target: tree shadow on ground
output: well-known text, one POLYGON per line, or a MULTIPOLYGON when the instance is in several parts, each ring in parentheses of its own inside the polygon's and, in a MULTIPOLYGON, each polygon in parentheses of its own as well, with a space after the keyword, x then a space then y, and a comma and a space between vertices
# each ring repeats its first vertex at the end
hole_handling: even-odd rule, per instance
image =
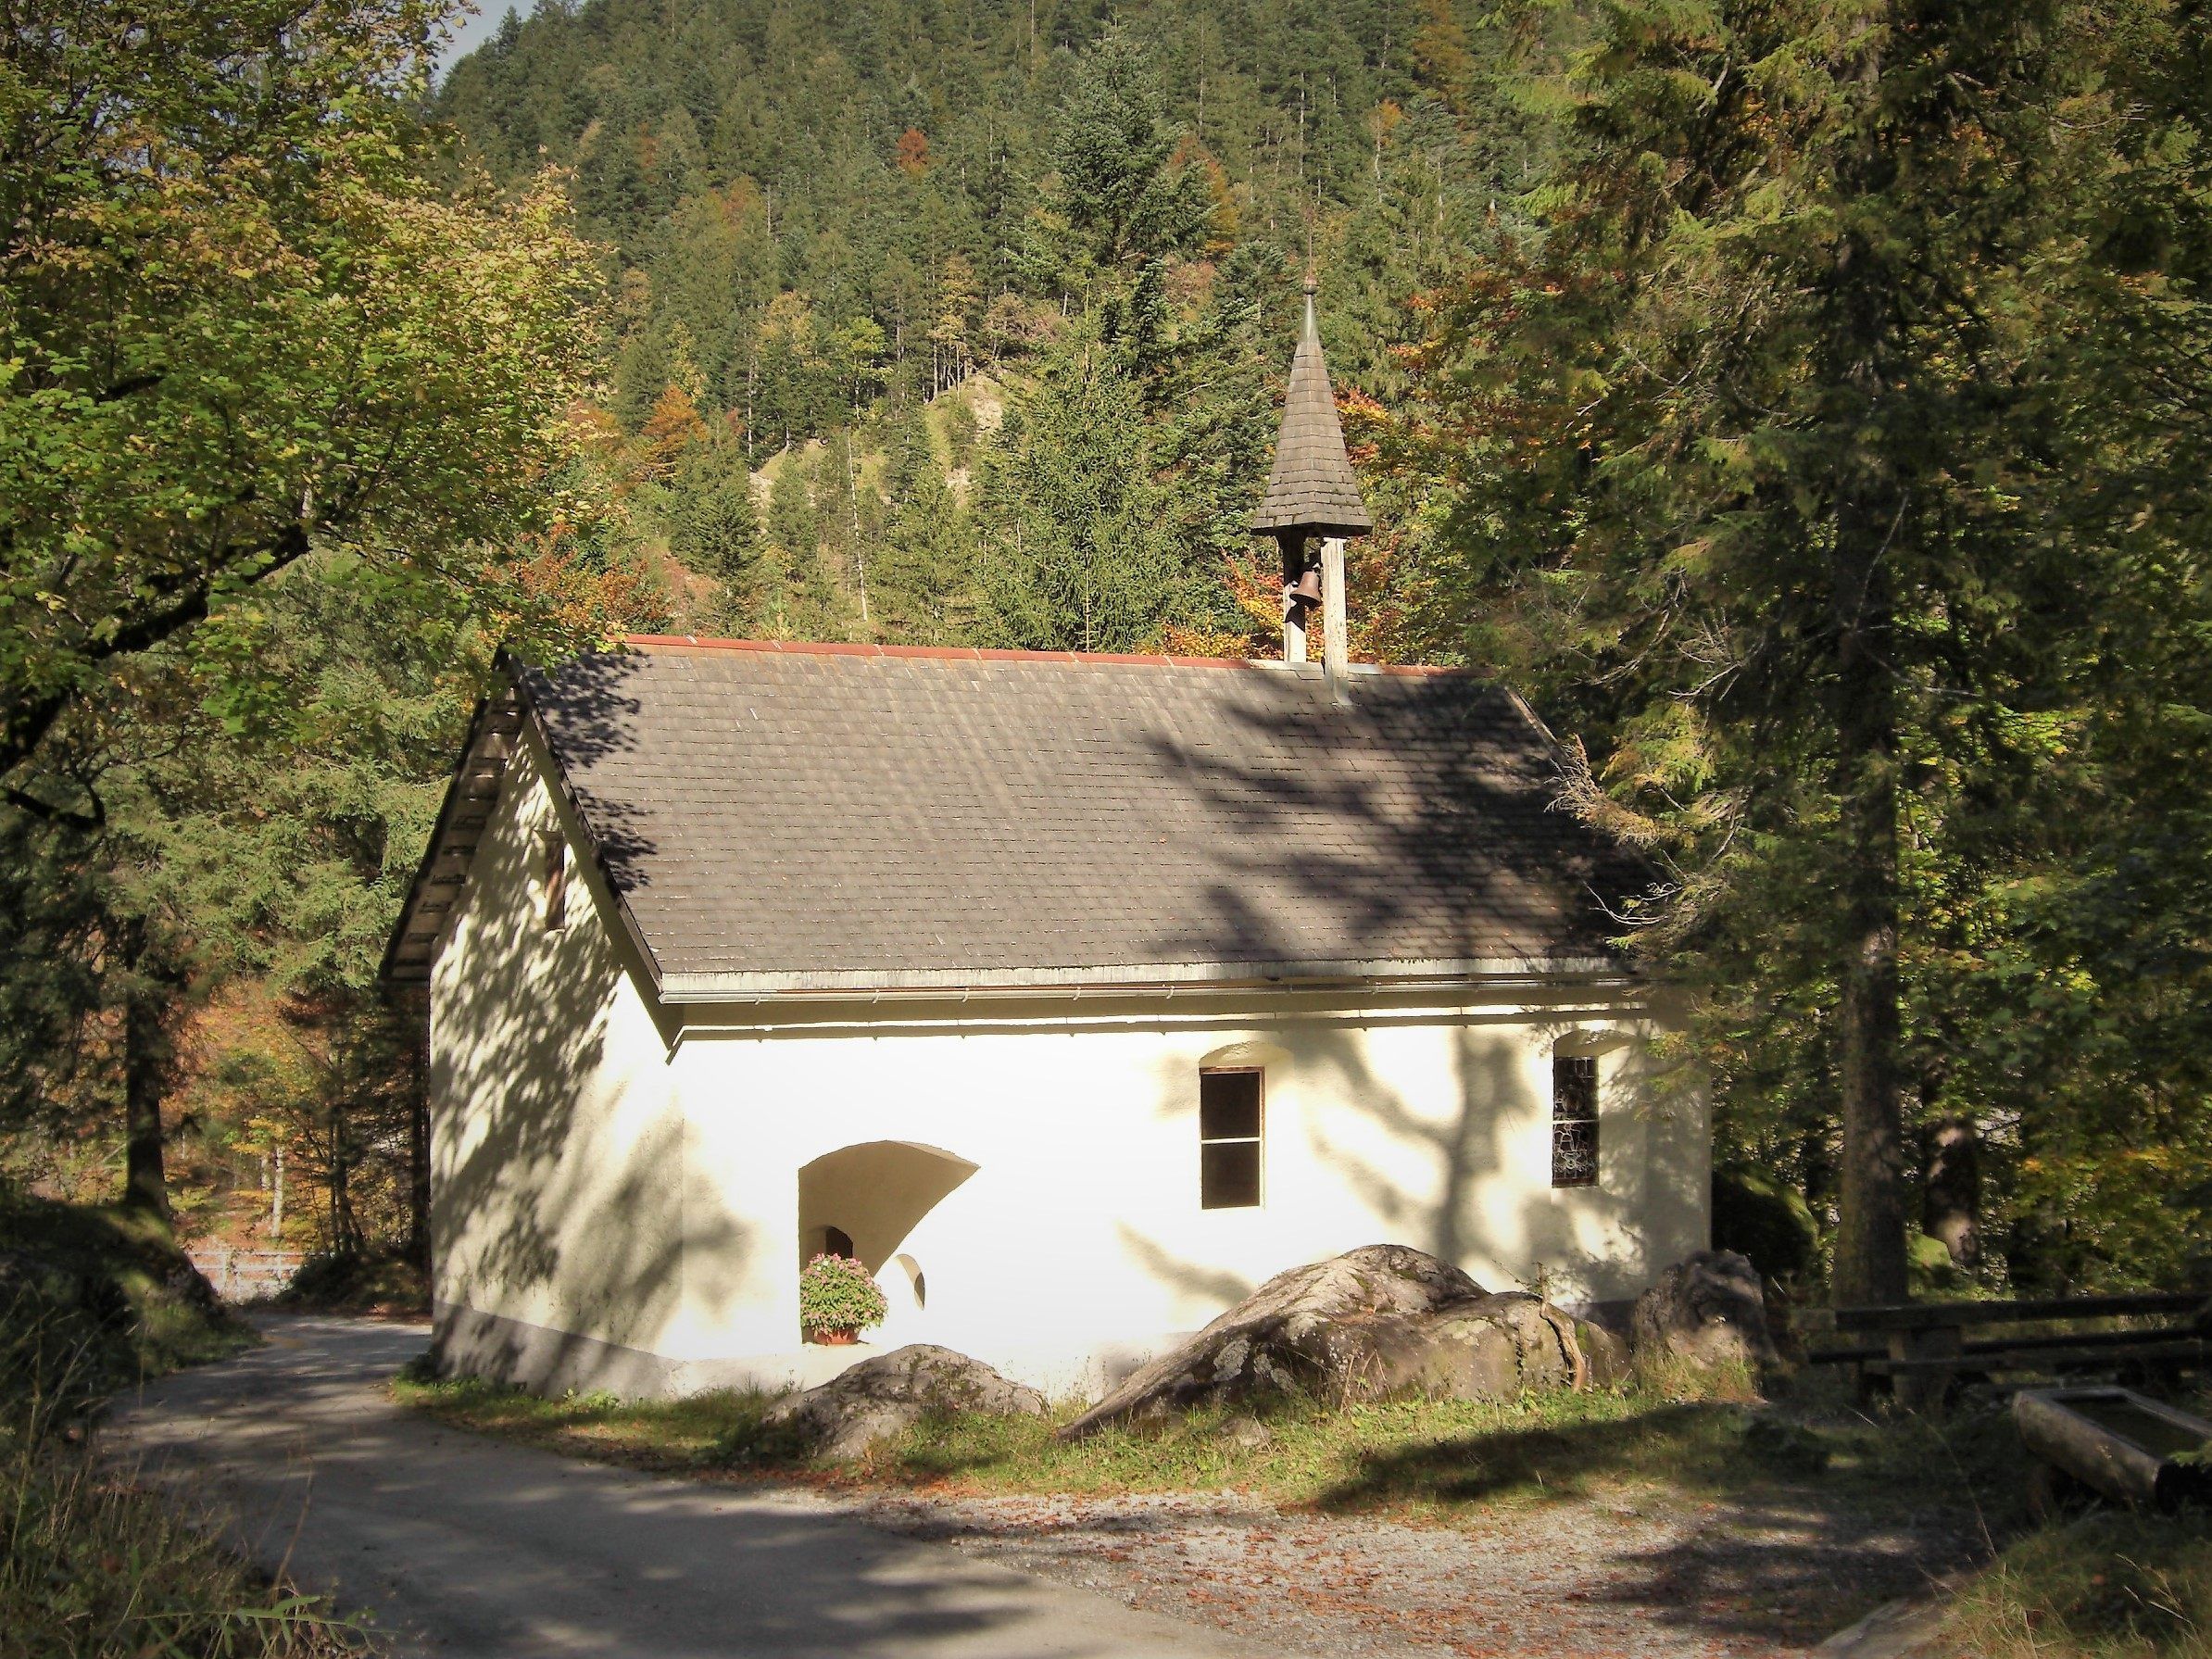
POLYGON ((167 1489, 210 1502, 233 1541, 266 1566, 285 1561, 303 1585, 362 1606, 408 1650, 493 1654, 753 1653, 805 1659, 939 1651, 1111 1655, 1138 1647, 1115 1609, 1087 1630, 1066 1607, 1012 1577, 780 1495, 682 1484, 550 1456, 432 1425, 383 1398, 381 1382, 422 1340, 420 1330, 308 1317, 264 1321, 275 1340, 238 1361, 175 1376, 152 1389, 130 1421, 130 1447, 167 1489))
POLYGON ((1999 1491, 2004 1473, 1890 1446, 1876 1464, 1819 1471, 1805 1466, 1803 1449, 1820 1436, 1766 1440, 1746 1429, 1762 1420, 1740 1406, 1687 1402, 1657 1407, 1624 1419, 1479 1433, 1358 1453, 1313 1506, 1330 1514, 1404 1507, 1450 1513, 1463 1526, 1512 1528, 1515 1517, 1555 1504, 1598 1505, 1616 1515, 1668 1520, 1671 1537, 1609 1552, 1606 1569, 1574 1599, 1634 1606, 1662 1622, 1719 1635, 1792 1642, 1818 1638, 1884 1601, 1926 1592, 1941 1577, 1988 1558, 2014 1514, 1999 1491))

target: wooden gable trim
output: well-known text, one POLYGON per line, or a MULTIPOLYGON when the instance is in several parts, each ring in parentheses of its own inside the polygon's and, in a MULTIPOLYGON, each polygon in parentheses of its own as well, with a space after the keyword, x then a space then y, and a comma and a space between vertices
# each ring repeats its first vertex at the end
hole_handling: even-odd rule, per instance
POLYGON ((511 682, 478 702, 427 847, 415 873, 379 968, 379 980, 389 987, 427 984, 442 936, 460 899, 475 851, 496 804, 522 723, 518 694, 511 682))

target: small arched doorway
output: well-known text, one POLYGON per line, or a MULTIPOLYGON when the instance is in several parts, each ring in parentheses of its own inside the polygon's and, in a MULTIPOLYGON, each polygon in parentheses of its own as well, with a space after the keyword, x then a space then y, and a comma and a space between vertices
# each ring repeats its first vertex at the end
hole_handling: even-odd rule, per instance
POLYGON ((975 1173, 978 1165, 936 1148, 909 1142, 875 1141, 848 1146, 811 1161, 798 1170, 798 1231, 802 1261, 825 1253, 848 1256, 887 1285, 894 1311, 919 1314, 928 1295, 923 1264, 902 1248, 916 1226, 946 1198, 975 1173))

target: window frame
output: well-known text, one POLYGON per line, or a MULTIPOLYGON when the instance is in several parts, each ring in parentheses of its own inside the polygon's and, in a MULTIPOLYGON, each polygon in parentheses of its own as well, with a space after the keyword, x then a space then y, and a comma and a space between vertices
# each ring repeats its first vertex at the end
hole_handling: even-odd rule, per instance
POLYGON ((1599 1053, 1586 1050, 1556 1049, 1552 1052, 1550 1125, 1550 1185, 1557 1191, 1599 1187, 1602 1151, 1602 1075, 1599 1053), (1587 1109, 1570 1113, 1562 1111, 1565 1104, 1584 1105, 1582 1100, 1568 1101, 1564 1085, 1565 1067, 1577 1067, 1576 1094, 1583 1089, 1582 1075, 1587 1077, 1587 1109), (1577 1172, 1573 1165, 1578 1159, 1586 1161, 1587 1168, 1577 1172))
POLYGON ((1263 1209, 1266 1201, 1266 1068, 1262 1065, 1200 1066, 1198 1124, 1199 1133, 1199 1208, 1205 1212, 1263 1209), (1251 1136, 1208 1136, 1205 1124, 1205 1100, 1206 1079, 1215 1076, 1250 1076, 1255 1079, 1255 1130, 1251 1136), (1251 1146, 1254 1166, 1251 1200, 1248 1202, 1209 1202, 1206 1173, 1207 1149, 1217 1146, 1251 1146))
POLYGON ((542 833, 540 843, 541 924, 543 931, 551 934, 566 931, 568 922, 571 856, 567 837, 556 827, 542 833))

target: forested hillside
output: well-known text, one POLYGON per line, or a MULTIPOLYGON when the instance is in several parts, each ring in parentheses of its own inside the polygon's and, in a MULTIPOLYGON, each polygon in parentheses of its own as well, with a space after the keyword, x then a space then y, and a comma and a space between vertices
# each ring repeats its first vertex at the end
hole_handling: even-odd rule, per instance
POLYGON ((2203 24, 2153 0, 1898 19, 1778 3, 1701 7, 1201 0, 1120 8, 719 0, 600 0, 514 20, 448 75, 436 108, 503 187, 559 169, 610 276, 608 377, 593 454, 616 500, 592 558, 641 572, 673 622, 718 631, 1017 646, 1272 653, 1275 603, 1242 525, 1263 482, 1300 277, 1311 262, 1341 408, 1381 529, 1354 548, 1355 649, 1477 665, 1523 687, 1590 758, 1577 806, 1649 849, 1666 873, 1622 931, 1701 996, 1692 1072, 1715 1077, 1730 1201, 1792 1231, 1772 1175, 1812 1203, 1799 1259, 1864 1298, 1933 1282, 2101 1283, 2181 1272, 2212 1189, 2186 1172, 2206 1143, 2206 801, 2199 783, 2201 647, 2204 403, 2173 367, 2206 338, 2203 24))
MULTIPOLYGON (((607 463, 640 484, 633 527, 723 590, 670 593, 685 622, 748 632, 1113 649, 1157 643, 1167 629, 1188 648, 1270 649, 1242 522, 1265 478, 1279 378, 1294 337, 1296 290, 1310 256, 1323 283, 1324 338, 1348 396, 1391 397, 1407 384, 1394 354, 1416 331, 1410 297, 1487 236, 1495 207, 1527 182, 1517 123, 1494 88, 1496 53, 1449 4, 1182 4, 1124 11, 1112 26, 1100 7, 906 4, 850 7, 799 0, 603 0, 574 11, 548 4, 451 69, 438 105, 496 179, 511 184, 549 163, 568 170, 583 230, 610 248, 614 337, 607 463), (756 531, 730 481, 739 467, 759 471, 756 531)), ((1357 586, 1370 623, 1389 610, 1388 553, 1377 552, 1357 586)))
POLYGON ((429 85, 436 0, 161 0, 162 31, 50 0, 6 110, 0 230, 0 1175, 59 1198, 124 1195, 209 1231, 275 1234, 279 1167, 295 1183, 282 1236, 344 1255, 411 1242, 423 1164, 419 1011, 380 998, 373 969, 496 644, 547 656, 639 627, 923 643, 1272 654, 1278 602, 1250 539, 1306 270, 1376 534, 1352 544, 1354 652, 1473 666, 1526 694, 1564 739, 1566 809, 1640 847, 1659 874, 1617 922, 1686 1014, 1660 1058, 1713 1100, 1724 1232, 1803 1293, 1879 1301, 1919 1288, 2169 1285, 2202 1272, 2212 1213, 2212 24, 2181 0, 2054 0, 2006 7, 1902 4, 1205 0, 1102 9, 791 0, 608 0, 541 6, 429 85))

